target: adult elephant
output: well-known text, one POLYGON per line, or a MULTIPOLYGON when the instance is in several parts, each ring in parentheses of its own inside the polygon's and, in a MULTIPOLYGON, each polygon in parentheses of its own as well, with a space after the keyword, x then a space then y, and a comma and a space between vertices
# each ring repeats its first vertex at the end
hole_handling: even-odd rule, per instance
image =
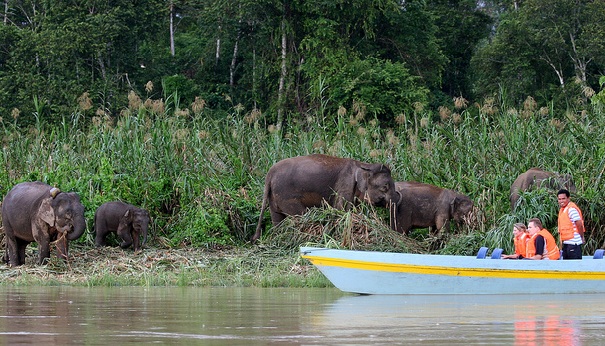
POLYGON ((514 210, 520 196, 519 192, 529 190, 532 188, 538 188, 542 187, 554 190, 556 191, 562 188, 564 188, 573 193, 576 193, 576 187, 572 177, 570 174, 558 174, 560 173, 546 171, 539 168, 534 167, 519 175, 512 184, 510 190, 510 194, 511 210, 514 210))
POLYGON ((274 164, 269 170, 266 177, 262 204, 259 221, 252 242, 256 241, 260 237, 264 211, 269 207, 273 225, 276 225, 289 215, 300 215, 305 213, 308 208, 321 206, 324 201, 334 208, 341 209, 346 209, 363 201, 379 207, 387 207, 391 202, 395 203, 400 198, 395 190, 390 168, 383 164, 373 164, 361 162, 353 159, 341 158, 319 154, 284 159, 274 164))
POLYGON ((434 233, 438 232, 443 229, 448 232, 450 220, 460 221, 471 212, 474 204, 472 200, 467 196, 452 190, 443 188, 429 184, 411 181, 395 182, 395 188, 401 194, 401 199, 397 205, 396 210, 395 217, 391 217, 391 228, 396 231, 401 233, 406 234, 413 228, 425 228, 432 227, 434 233))
POLYGON ((38 243, 38 264, 44 264, 50 256, 50 242, 57 240, 58 257, 68 260, 68 240, 76 240, 83 234, 86 227, 84 215, 84 207, 81 203, 78 195, 73 192, 62 192, 57 188, 41 182, 24 182, 13 187, 5 197, 2 203, 2 219, 6 240, 6 248, 4 259, 10 266, 18 266, 25 263, 25 250, 27 245, 34 241, 38 243))
POLYGON ((94 221, 95 233, 95 246, 106 246, 106 238, 109 233, 116 233, 122 239, 121 248, 127 248, 132 245, 135 252, 139 250, 146 243, 150 218, 149 213, 144 209, 119 201, 106 202, 98 208, 95 214, 94 221), (142 234, 144 242, 139 242, 142 234))

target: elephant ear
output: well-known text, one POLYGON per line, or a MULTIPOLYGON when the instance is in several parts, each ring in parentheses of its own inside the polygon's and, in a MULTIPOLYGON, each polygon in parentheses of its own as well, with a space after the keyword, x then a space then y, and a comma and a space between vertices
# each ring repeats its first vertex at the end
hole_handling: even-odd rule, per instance
POLYGON ((123 216, 123 220, 127 223, 128 223, 132 222, 133 214, 130 209, 127 209, 123 216))
POLYGON ((43 199, 38 210, 38 217, 43 221, 49 225, 54 226, 55 222, 55 215, 54 210, 51 204, 52 198, 51 196, 51 198, 47 198, 43 199))
POLYGON ((450 205, 450 215, 453 215, 458 207, 458 206, 460 202, 460 198, 456 196, 451 200, 450 205))

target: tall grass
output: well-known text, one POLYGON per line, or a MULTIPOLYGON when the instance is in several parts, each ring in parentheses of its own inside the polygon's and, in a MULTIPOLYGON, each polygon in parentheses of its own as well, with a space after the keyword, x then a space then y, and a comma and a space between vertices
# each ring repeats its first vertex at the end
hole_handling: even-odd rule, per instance
MULTIPOLYGON (((392 124, 381 124, 357 105, 350 110, 341 108, 337 114, 291 115, 281 130, 270 124, 262 112, 237 105, 227 114, 218 115, 198 104, 180 105, 173 94, 166 101, 158 100, 139 102, 115 116, 99 111, 94 115, 79 110, 69 115, 56 115, 63 119, 58 125, 51 125, 40 118, 33 127, 19 128, 19 119, 2 120, 2 159, 5 169, 0 172, 0 192, 3 196, 15 184, 22 181, 39 180, 79 193, 85 206, 89 230, 96 207, 107 201, 119 199, 148 209, 153 217, 152 243, 171 246, 215 246, 223 244, 243 245, 254 231, 258 219, 265 174, 272 164, 284 158, 313 153, 323 153, 370 162, 382 162, 391 166, 395 180, 416 180, 456 190, 471 196, 477 208, 469 225, 453 229, 446 242, 431 250, 450 253, 472 253, 480 246, 512 248, 511 231, 513 222, 525 222, 532 216, 543 216, 546 228, 556 229, 556 197, 553 192, 522 195, 521 212, 511 213, 508 198, 510 185, 519 174, 532 167, 573 174, 579 192, 572 197, 582 208, 586 221, 589 241, 587 253, 602 245, 604 237, 603 175, 605 171, 605 117, 601 110, 590 108, 561 112, 546 108, 537 109, 531 99, 518 109, 511 108, 501 109, 494 99, 469 106, 460 100, 441 108, 439 113, 419 107, 411 114, 400 114, 392 124)), ((81 242, 92 243, 90 234, 81 242)), ((429 235, 415 232, 417 239, 429 235)))

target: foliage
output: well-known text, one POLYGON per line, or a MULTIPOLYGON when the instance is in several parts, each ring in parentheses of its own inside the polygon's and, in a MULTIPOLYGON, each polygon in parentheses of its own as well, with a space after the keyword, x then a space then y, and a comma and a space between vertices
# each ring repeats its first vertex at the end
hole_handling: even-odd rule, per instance
POLYGON ((314 74, 316 82, 326 84, 317 97, 328 99, 333 106, 326 109, 334 113, 339 107, 352 108, 358 105, 364 109, 364 113, 367 113, 382 120, 392 121, 391 115, 412 111, 414 103, 426 103, 428 90, 419 85, 418 78, 412 76, 403 64, 380 60, 375 58, 359 59, 349 57, 348 61, 340 63, 339 66, 329 66, 317 73, 317 70, 312 69, 308 71, 311 79, 314 74))
POLYGON ((605 16, 605 2, 585 0, 580 1, 564 0, 549 1, 543 0, 523 1, 518 10, 503 13, 494 38, 489 42, 484 42, 473 59, 474 88, 477 94, 497 93, 500 88, 505 88, 516 104, 529 95, 534 95, 541 106, 554 101, 557 109, 585 102, 590 93, 591 87, 596 86, 598 77, 603 67, 602 44, 605 33, 601 24, 605 16))

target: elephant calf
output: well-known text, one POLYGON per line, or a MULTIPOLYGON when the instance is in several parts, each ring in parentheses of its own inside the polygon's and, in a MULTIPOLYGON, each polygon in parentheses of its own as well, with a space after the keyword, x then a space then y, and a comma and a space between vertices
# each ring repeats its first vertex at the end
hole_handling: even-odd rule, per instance
POLYGON ((564 188, 573 193, 576 193, 576 187, 572 177, 570 174, 561 174, 553 172, 545 171, 539 168, 534 167, 523 173, 518 176, 511 186, 510 193, 511 210, 515 210, 514 209, 520 196, 519 191, 526 191, 534 187, 537 188, 543 187, 557 191, 562 188, 564 188))
POLYGON ((38 264, 44 264, 50 256, 50 243, 55 241, 59 257, 68 260, 68 240, 76 240, 83 234, 86 227, 84 215, 84 207, 81 203, 78 195, 73 192, 61 192, 58 188, 39 182, 25 182, 15 185, 7 194, 2 203, 2 222, 6 239, 6 250, 3 260, 11 266, 18 266, 25 263, 25 254, 26 246, 32 242, 38 242, 38 264))
POLYGON ((473 201, 467 196, 452 190, 443 188, 428 184, 416 182, 409 181, 405 182, 396 182, 395 187, 402 197, 397 204, 395 217, 391 217, 391 226, 395 231, 406 234, 413 228, 422 228, 433 227, 433 232, 437 232, 442 229, 449 231, 449 220, 462 221, 464 216, 468 215, 471 211, 473 207, 473 201))
POLYGON ((94 221, 95 234, 95 246, 106 246, 106 238, 109 233, 114 232, 122 239, 121 247, 126 248, 132 245, 135 252, 139 250, 146 243, 149 223, 150 219, 149 213, 145 210, 137 207, 133 205, 118 201, 114 201, 105 203, 98 208, 95 214, 94 221), (144 239, 142 245, 139 240, 142 234, 144 239))

